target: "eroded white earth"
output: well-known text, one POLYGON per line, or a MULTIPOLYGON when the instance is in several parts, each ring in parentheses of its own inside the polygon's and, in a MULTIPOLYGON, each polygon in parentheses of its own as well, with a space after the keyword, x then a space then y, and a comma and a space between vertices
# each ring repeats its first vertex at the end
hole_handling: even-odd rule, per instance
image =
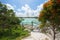
POLYGON ((51 40, 49 37, 44 34, 43 34, 39 32, 31 32, 31 35, 28 37, 21 40, 51 40))

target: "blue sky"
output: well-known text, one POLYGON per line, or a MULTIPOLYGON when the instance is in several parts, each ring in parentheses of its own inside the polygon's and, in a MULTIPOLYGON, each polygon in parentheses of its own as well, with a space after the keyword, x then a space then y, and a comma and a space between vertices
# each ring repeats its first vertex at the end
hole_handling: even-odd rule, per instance
POLYGON ((12 10, 13 8, 15 12, 16 10, 16 15, 19 16, 27 16, 29 13, 29 16, 35 15, 34 16, 38 16, 38 11, 41 10, 43 3, 44 3, 48 0, 0 0, 2 3, 7 4, 8 8, 10 6, 12 10), (27 15, 27 13, 28 13, 28 14, 27 15), (30 13, 31 13, 31 14, 30 15, 30 13), (36 14, 37 12, 37 15, 36 14))

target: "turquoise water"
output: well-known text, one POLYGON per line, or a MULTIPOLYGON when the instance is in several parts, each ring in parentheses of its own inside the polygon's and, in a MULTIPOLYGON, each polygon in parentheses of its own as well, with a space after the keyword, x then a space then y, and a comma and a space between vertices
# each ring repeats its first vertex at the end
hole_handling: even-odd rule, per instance
POLYGON ((30 25, 30 23, 31 25, 33 21, 33 25, 36 25, 34 26, 39 25, 40 21, 39 23, 38 19, 34 18, 24 18, 24 19, 21 23, 30 25))

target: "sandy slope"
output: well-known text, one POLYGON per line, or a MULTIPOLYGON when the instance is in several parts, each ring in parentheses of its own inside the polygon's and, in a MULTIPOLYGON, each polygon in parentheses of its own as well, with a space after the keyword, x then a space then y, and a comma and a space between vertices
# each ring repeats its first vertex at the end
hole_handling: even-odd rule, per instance
POLYGON ((21 40, 47 40, 47 38, 50 40, 49 37, 48 37, 44 34, 37 32, 31 32, 31 35, 28 37, 21 40))

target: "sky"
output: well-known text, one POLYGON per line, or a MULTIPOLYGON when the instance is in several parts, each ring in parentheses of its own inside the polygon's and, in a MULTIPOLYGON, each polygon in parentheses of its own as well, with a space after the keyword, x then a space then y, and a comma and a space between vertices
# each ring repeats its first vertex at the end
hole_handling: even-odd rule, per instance
POLYGON ((35 17, 39 16, 39 12, 43 9, 43 4, 49 0, 0 0, 2 3, 7 5, 7 7, 9 10, 12 9, 14 10, 16 16, 19 17, 35 17))

